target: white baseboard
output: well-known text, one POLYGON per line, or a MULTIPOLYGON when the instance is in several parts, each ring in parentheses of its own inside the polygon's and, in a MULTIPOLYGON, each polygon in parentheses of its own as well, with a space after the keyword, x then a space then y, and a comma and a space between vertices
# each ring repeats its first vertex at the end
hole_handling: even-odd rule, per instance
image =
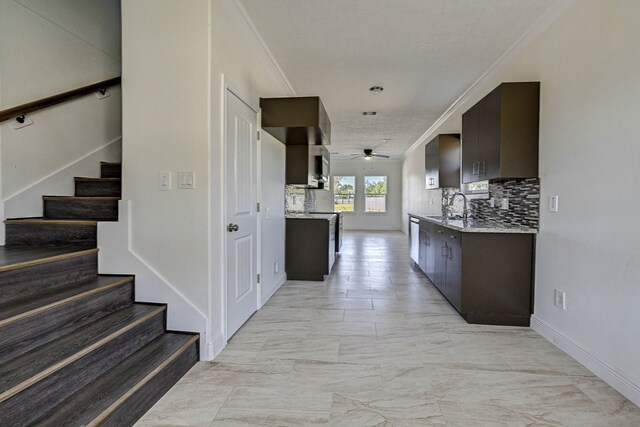
POLYGON ((560 349, 576 360, 636 405, 640 407, 640 385, 637 384, 622 372, 596 357, 564 335, 557 331, 549 324, 532 314, 531 321, 531 328, 537 332, 560 349))
POLYGON ((216 339, 211 342, 207 343, 206 355, 207 359, 206 360, 210 361, 214 359, 219 355, 226 346, 226 342, 224 334, 220 334, 216 339))
POLYGON ((262 300, 260 306, 261 307, 269 300, 282 285, 286 282, 287 278, 286 273, 282 272, 280 275, 275 278, 269 286, 264 288, 262 294, 262 300))

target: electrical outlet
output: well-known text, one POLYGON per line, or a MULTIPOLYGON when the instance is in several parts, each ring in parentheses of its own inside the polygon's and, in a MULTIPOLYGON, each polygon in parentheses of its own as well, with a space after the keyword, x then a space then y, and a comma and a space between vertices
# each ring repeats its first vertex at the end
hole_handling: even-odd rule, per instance
POLYGON ((559 210, 559 196, 557 195, 552 195, 554 196, 549 196, 549 212, 558 212, 559 210))
POLYGON ((500 209, 504 210, 508 210, 509 208, 509 199, 507 198, 502 198, 500 201, 500 209))
POLYGON ((178 179, 178 189, 195 189, 195 175, 193 171, 177 171, 178 179))
POLYGON ((554 292, 554 305, 562 310, 566 310, 566 296, 564 292, 557 289, 555 289, 554 292))
POLYGON ((169 171, 161 171, 160 173, 159 171, 158 182, 158 189, 161 191, 167 191, 171 190, 171 172, 169 171))

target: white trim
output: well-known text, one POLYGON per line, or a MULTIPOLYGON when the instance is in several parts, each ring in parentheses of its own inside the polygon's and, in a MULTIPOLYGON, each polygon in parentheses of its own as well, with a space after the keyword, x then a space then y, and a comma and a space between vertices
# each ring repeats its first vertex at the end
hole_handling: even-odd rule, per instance
POLYGON ((267 63, 271 64, 277 75, 281 79, 283 83, 293 96, 296 96, 296 92, 282 69, 252 21, 245 9, 242 5, 239 0, 227 0, 227 2, 236 13, 244 24, 247 32, 251 35, 267 63))
POLYGON ((225 334, 219 334, 216 339, 211 342, 207 343, 206 352, 207 356, 207 360, 214 360, 223 350, 226 346, 227 342, 225 338, 225 334))
MULTIPOLYGON (((238 86, 224 74, 221 75, 222 93, 222 99, 221 114, 222 118, 221 129, 221 177, 218 183, 222 183, 222 194, 221 207, 223 215, 221 216, 223 220, 221 226, 223 230, 228 221, 227 212, 227 164, 226 157, 227 135, 227 110, 228 102, 227 92, 230 92, 256 114, 256 133, 260 128, 260 120, 259 107, 252 106, 249 102, 245 101, 250 97, 242 97, 242 91, 238 90, 238 86)), ((227 269, 228 264, 227 243, 227 237, 225 232, 225 238, 221 239, 221 252, 223 255, 223 268, 221 269, 222 281, 221 279, 222 287, 221 294, 222 296, 221 307, 223 330, 222 336, 225 342, 229 339, 227 320, 228 311, 227 302, 227 278, 228 274, 227 269)), ((256 262, 254 274, 259 274, 261 269, 260 232, 260 213, 256 212, 256 262)), ((260 201, 259 185, 260 180, 260 145, 261 139, 256 139, 256 160, 257 164, 256 179, 256 200, 252 203, 256 203, 260 201)), ((260 308, 261 288, 261 284, 256 283, 256 310, 260 308)), ((213 175, 210 179, 214 180, 213 175)), ((216 183, 212 182, 212 186, 216 183)))
POLYGON ((601 360, 572 340, 556 330, 550 325, 533 314, 531 317, 531 328, 537 332, 560 349, 583 365, 589 370, 635 404, 640 407, 640 385, 633 382, 628 375, 616 368, 601 360))
POLYGON ((262 307, 280 288, 286 281, 287 277, 285 272, 281 272, 275 279, 268 288, 263 289, 260 307, 262 307))
POLYGON ((261 303, 262 299, 264 275, 262 273, 262 221, 263 217, 262 212, 263 208, 262 201, 262 146, 261 111, 259 108, 256 114, 256 129, 254 130, 256 137, 256 199, 255 203, 260 204, 260 210, 256 212, 256 270, 260 277, 261 278, 260 283, 257 283, 256 306, 257 311, 263 304, 261 303))
POLYGON ((458 98, 452 104, 404 153, 404 158, 410 152, 417 148, 420 144, 431 139, 435 134, 439 127, 455 113, 465 102, 479 91, 485 82, 491 79, 533 40, 543 32, 567 10, 578 0, 557 0, 515 43, 511 45, 499 59, 484 73, 458 98))
POLYGON ((24 192, 49 179, 55 175, 60 173, 65 170, 73 166, 92 155, 104 149, 113 143, 121 141, 122 137, 120 136, 111 141, 104 144, 91 151, 71 162, 63 166, 43 177, 18 190, 6 198, 2 199, 2 202, 6 202, 24 192))

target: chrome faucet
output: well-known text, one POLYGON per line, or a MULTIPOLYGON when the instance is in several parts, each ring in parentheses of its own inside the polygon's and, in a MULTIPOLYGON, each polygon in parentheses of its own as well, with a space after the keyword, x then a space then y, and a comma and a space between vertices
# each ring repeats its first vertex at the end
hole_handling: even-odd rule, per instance
POLYGON ((468 205, 467 198, 465 194, 461 192, 455 192, 451 197, 449 201, 449 206, 452 206, 454 201, 455 197, 459 195, 463 197, 464 202, 463 213, 463 220, 467 222, 468 216, 468 205))

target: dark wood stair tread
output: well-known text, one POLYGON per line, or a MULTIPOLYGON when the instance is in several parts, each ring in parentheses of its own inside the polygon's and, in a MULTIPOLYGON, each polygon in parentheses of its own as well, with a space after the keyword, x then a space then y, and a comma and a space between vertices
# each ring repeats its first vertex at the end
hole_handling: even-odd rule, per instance
POLYGON ((39 217, 34 217, 32 218, 14 218, 8 219, 3 222, 6 224, 58 224, 65 225, 63 224, 74 225, 97 225, 98 221, 96 220, 67 219, 59 219, 39 217))
POLYGON ((6 271, 59 260, 98 252, 97 248, 89 249, 85 247, 77 247, 73 246, 67 247, 12 247, 0 246, 0 273, 6 271))
POLYGON ((119 200, 122 198, 118 196, 42 196, 43 200, 119 200))
POLYGON ((197 341, 199 335, 175 333, 165 333, 148 344, 129 357, 117 367, 77 392, 69 398, 49 411, 33 423, 34 426, 64 426, 97 425, 105 419, 131 396, 142 388, 172 362, 197 341))
POLYGON ((74 180, 77 181, 98 182, 120 182, 122 178, 109 178, 89 177, 74 177, 74 180))
POLYGON ((135 304, 103 317, 68 334, 21 355, 13 360, 0 366, 0 402, 5 400, 49 376, 91 352, 96 350, 121 335, 154 316, 161 315, 166 309, 165 305, 135 304))
POLYGON ((0 327, 17 320, 28 317, 33 315, 96 293, 105 291, 119 285, 132 281, 132 276, 98 276, 94 279, 76 284, 72 284, 68 287, 62 288, 56 288, 47 293, 43 293, 37 297, 32 297, 0 302, 0 327))

